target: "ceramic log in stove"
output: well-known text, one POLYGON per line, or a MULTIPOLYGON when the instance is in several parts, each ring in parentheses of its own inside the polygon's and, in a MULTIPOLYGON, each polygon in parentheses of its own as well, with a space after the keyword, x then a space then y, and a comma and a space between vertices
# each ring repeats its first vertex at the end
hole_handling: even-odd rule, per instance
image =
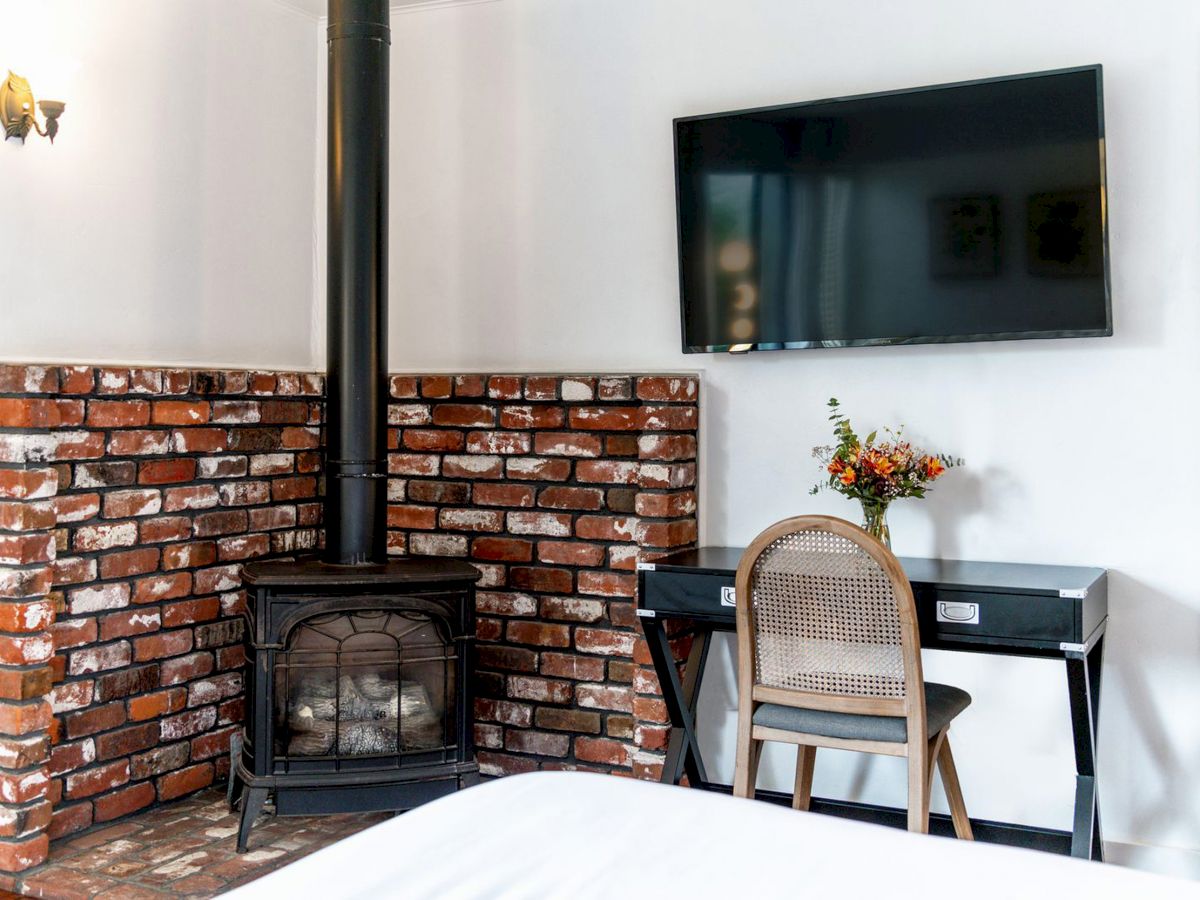
POLYGON ((476 569, 465 562, 440 559, 387 560, 386 543, 387 262, 389 5, 387 0, 329 0, 327 374, 323 519, 325 546, 323 559, 260 562, 245 565, 249 622, 246 726, 235 744, 230 797, 243 806, 237 848, 245 851, 250 826, 271 796, 279 815, 407 809, 477 780, 470 715, 476 569))
POLYGON ((290 815, 408 809, 478 781, 472 736, 470 677, 474 643, 474 584, 480 572, 458 560, 409 558, 375 566, 332 566, 318 560, 265 562, 246 567, 250 614, 246 724, 234 769, 235 792, 242 805, 238 850, 245 850, 249 831, 269 796, 273 796, 277 815, 290 815))

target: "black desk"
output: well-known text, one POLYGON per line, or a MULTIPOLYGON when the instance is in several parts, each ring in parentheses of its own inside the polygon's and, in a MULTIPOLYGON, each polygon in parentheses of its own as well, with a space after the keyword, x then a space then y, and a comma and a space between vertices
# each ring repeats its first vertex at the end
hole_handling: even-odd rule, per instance
MULTIPOLYGON (((971 820, 977 839, 1049 850, 1086 858, 1103 859, 1095 763, 1097 723, 1107 605, 1107 573, 1104 569, 909 558, 900 558, 915 593, 922 647, 1065 660, 1076 765, 1076 784, 1073 829, 1069 832, 1004 823, 971 820)), ((735 631, 734 575, 743 549, 713 547, 679 552, 638 567, 638 610, 673 728, 661 780, 677 784, 685 773, 691 786, 728 791, 729 787, 708 781, 694 725, 697 697, 713 631, 735 631), (681 682, 663 622, 672 618, 690 620, 697 628, 681 682)), ((813 798, 812 810, 904 826, 903 810, 813 798)), ((931 832, 952 834, 948 816, 931 816, 931 832)), ((763 799, 785 800, 782 796, 759 791, 763 799)))

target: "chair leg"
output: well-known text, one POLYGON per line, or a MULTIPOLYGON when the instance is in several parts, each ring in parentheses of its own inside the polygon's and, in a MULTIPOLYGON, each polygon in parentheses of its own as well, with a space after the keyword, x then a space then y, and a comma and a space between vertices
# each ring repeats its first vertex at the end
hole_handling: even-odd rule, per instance
POLYGON ((736 756, 733 796, 754 799, 757 776, 763 741, 754 740, 747 735, 744 737, 739 734, 736 756))
POLYGON ((972 828, 967 813, 949 742, 948 736, 942 743, 937 756, 937 763, 949 805, 956 835, 959 839, 973 840, 972 828))
POLYGON ((909 832, 928 833, 929 813, 930 775, 929 764, 930 746, 923 740, 908 743, 908 799, 907 822, 909 832))
POLYGON ((792 804, 793 810, 808 811, 810 807, 813 776, 815 763, 816 747, 803 745, 797 745, 797 761, 795 779, 794 795, 792 804))

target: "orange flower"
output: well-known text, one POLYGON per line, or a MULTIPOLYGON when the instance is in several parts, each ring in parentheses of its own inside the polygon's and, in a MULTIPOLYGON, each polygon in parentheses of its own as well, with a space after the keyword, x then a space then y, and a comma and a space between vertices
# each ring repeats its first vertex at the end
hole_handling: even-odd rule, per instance
POLYGON ((838 477, 842 484, 847 485, 853 484, 856 480, 856 471, 851 467, 846 466, 838 477))
POLYGON ((945 467, 937 457, 929 456, 924 461, 925 474, 928 478, 933 479, 938 477, 945 471, 945 467))
POLYGON ((846 467, 846 463, 840 459, 836 458, 831 461, 827 467, 827 471, 832 475, 839 475, 846 467))

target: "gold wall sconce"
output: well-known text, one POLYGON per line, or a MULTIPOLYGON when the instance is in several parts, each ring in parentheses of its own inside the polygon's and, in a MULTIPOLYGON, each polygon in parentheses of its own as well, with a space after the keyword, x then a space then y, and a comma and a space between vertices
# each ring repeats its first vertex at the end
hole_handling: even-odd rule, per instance
POLYGON ((66 108, 64 102, 52 100, 42 100, 36 104, 45 120, 45 127, 38 123, 34 108, 34 96, 27 80, 9 71, 7 79, 0 86, 0 119, 5 131, 5 140, 14 137, 20 138, 23 144, 29 132, 33 130, 53 143, 59 127, 58 120, 66 108))

